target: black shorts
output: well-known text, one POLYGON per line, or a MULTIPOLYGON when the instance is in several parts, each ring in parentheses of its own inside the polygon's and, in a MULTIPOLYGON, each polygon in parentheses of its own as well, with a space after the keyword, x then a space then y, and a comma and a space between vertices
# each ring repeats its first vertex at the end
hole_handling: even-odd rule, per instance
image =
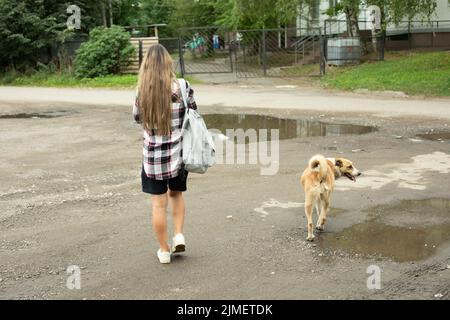
POLYGON ((169 189, 173 191, 179 191, 183 192, 187 190, 187 177, 188 173, 185 169, 180 169, 178 176, 174 178, 165 180, 154 180, 149 178, 142 167, 141 177, 142 183, 142 191, 145 193, 149 193, 153 195, 161 195, 166 193, 169 189))

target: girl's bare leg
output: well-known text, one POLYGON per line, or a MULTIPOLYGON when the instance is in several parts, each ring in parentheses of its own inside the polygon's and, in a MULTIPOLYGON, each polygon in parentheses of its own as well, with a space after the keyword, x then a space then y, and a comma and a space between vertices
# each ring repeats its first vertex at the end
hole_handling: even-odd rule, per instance
POLYGON ((169 192, 168 192, 173 212, 174 230, 175 234, 182 233, 183 233, 183 229, 185 213, 185 204, 182 192, 169 190, 169 192))
POLYGON ((161 251, 165 252, 169 252, 170 248, 168 244, 167 227, 167 219, 166 214, 168 201, 167 198, 167 193, 161 195, 151 195, 152 207, 152 222, 155 233, 159 242, 161 251))

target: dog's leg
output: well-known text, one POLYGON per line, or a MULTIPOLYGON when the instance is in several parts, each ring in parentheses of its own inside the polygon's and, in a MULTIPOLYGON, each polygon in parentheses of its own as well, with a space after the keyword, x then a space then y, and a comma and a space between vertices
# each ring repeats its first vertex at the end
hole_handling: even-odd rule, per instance
POLYGON ((315 206, 315 210, 317 215, 317 218, 319 218, 321 212, 320 207, 321 209, 321 202, 319 198, 317 202, 316 200, 315 206))
POLYGON ((328 196, 324 196, 322 199, 321 204, 321 212, 319 218, 317 222, 316 229, 322 231, 324 230, 324 226, 326 222, 329 209, 329 198, 328 196))
POLYGON ((312 217, 313 213, 313 201, 312 197, 307 197, 305 200, 305 213, 307 218, 308 228, 308 234, 307 239, 308 241, 312 241, 314 240, 313 225, 313 221, 312 217))

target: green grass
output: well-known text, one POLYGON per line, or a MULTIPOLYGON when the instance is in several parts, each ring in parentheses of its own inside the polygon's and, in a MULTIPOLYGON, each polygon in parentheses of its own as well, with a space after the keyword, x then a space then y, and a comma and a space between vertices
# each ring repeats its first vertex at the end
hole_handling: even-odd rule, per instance
POLYGON ((411 95, 442 96, 450 96, 450 52, 433 52, 431 53, 387 53, 385 61, 377 62, 368 62, 360 65, 344 67, 334 67, 327 71, 327 75, 321 81, 325 86, 338 89, 346 90, 365 89, 377 91, 389 90, 396 91, 401 91, 411 95))
MULTIPOLYGON (((76 79, 73 75, 65 73, 55 73, 51 74, 42 72, 37 72, 27 75, 22 75, 11 73, 0 77, 0 85, 19 86, 51 87, 80 87, 103 88, 134 88, 137 84, 137 75, 133 74, 128 75, 113 75, 89 79, 90 78, 80 79, 76 79)), ((188 77, 186 79, 193 84, 197 84, 201 81, 188 77)))
POLYGON ((299 65, 287 68, 283 68, 281 71, 281 75, 283 76, 292 77, 313 76, 318 76, 320 73, 320 67, 318 63, 312 63, 314 64, 309 64, 299 65))

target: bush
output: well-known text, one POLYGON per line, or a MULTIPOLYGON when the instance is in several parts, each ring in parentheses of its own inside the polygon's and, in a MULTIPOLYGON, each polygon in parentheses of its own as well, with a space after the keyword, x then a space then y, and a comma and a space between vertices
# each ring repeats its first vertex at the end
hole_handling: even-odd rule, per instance
POLYGON ((130 35, 117 26, 112 26, 111 28, 99 27, 93 29, 90 33, 90 38, 87 42, 83 43, 77 51, 74 62, 75 70, 75 75, 80 78, 91 78, 119 73, 121 66, 126 66, 135 52, 134 48, 130 43, 130 35))

